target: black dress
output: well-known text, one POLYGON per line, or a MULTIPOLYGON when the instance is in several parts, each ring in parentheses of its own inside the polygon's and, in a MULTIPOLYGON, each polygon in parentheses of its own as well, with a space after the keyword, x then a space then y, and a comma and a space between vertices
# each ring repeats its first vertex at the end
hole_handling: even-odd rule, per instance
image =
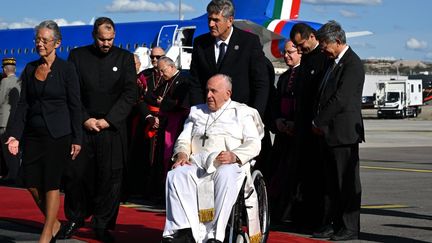
MULTIPOLYGON (((69 153, 71 148, 71 135, 66 135, 59 138, 54 138, 50 135, 43 117, 41 107, 41 103, 37 102, 28 112, 28 122, 25 129, 23 140, 23 173, 25 186, 28 188, 40 188, 44 191, 54 190, 59 189, 60 181, 65 163, 70 157, 69 153)), ((35 93, 40 97, 44 95, 44 89, 47 81, 40 81, 33 77, 31 81, 34 85, 35 93)))
POLYGON ((29 188, 37 188, 42 191, 59 190, 63 169, 71 159, 71 144, 81 144, 82 135, 81 124, 81 107, 78 78, 73 65, 61 59, 56 57, 47 76, 46 80, 40 81, 35 78, 35 71, 41 63, 41 59, 27 64, 22 74, 22 88, 16 113, 13 118, 13 123, 8 126, 7 131, 8 136, 14 137, 20 141, 22 152, 22 167, 25 186, 29 188))

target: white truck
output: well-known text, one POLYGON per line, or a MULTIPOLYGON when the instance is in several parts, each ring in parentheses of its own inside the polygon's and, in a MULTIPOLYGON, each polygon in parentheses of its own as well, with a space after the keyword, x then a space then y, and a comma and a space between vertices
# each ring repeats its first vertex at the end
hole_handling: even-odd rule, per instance
POLYGON ((375 102, 374 106, 377 110, 377 118, 392 117, 397 117, 401 118, 410 117, 416 117, 421 111, 421 107, 423 104, 423 97, 422 80, 418 79, 398 79, 400 80, 391 79, 389 80, 382 80, 377 83, 375 102))

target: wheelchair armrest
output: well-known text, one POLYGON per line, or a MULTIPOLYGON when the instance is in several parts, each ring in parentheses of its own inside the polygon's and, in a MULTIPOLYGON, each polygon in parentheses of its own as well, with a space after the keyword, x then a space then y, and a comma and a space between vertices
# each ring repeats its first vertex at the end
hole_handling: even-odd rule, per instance
POLYGON ((248 162, 251 164, 251 168, 253 168, 256 163, 256 161, 257 160, 253 159, 248 162))
POLYGON ((253 159, 245 163, 240 165, 240 167, 242 167, 247 164, 249 163, 250 164, 250 168, 252 169, 256 163, 256 160, 253 159))

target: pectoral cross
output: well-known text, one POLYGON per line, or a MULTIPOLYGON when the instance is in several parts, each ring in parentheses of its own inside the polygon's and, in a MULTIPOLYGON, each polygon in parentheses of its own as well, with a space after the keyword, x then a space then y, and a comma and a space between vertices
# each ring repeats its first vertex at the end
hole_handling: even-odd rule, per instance
POLYGON ((205 145, 205 141, 209 138, 206 134, 205 132, 202 136, 200 136, 201 141, 202 139, 202 147, 206 146, 205 145))

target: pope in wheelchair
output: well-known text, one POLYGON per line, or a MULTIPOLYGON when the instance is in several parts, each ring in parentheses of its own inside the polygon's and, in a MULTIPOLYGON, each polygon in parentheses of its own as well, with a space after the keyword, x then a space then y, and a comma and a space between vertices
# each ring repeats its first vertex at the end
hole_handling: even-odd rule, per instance
MULTIPOLYGON (((168 173, 166 183, 166 219, 162 242, 223 242, 232 207, 235 203, 246 176, 245 194, 253 190, 253 184, 250 178, 250 161, 259 154, 261 147, 261 140, 264 126, 257 111, 249 106, 231 100, 232 87, 231 78, 222 74, 217 74, 209 79, 207 83, 207 103, 192 107, 189 115, 184 125, 184 129, 176 141, 173 153, 173 169, 168 173)), ((261 242, 261 233, 257 206, 247 208, 250 242, 261 242)), ((253 200, 257 201, 256 193, 253 193, 253 200)))

